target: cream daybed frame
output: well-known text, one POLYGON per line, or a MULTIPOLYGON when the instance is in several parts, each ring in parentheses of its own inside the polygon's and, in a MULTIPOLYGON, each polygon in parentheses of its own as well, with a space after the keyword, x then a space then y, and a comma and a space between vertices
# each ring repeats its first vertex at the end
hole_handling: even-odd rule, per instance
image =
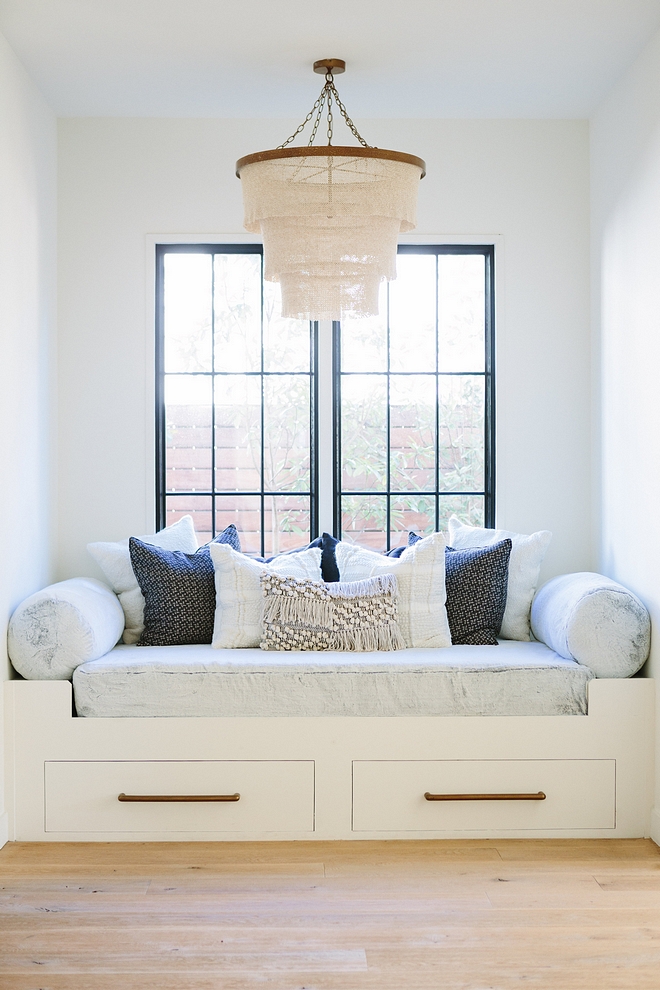
POLYGON ((637 677, 629 679, 595 679, 588 684, 588 716, 489 717, 79 718, 72 715, 72 687, 70 681, 11 681, 4 683, 9 838, 27 841, 343 839, 531 837, 636 837, 649 835, 653 768, 654 681, 637 677), (117 801, 120 792, 132 796, 240 796, 240 800, 189 802, 117 801), (424 798, 425 793, 470 795, 466 800, 432 801, 424 798), (474 798, 480 794, 526 794, 523 800, 474 798), (540 792, 546 793, 545 801, 530 798, 540 792))

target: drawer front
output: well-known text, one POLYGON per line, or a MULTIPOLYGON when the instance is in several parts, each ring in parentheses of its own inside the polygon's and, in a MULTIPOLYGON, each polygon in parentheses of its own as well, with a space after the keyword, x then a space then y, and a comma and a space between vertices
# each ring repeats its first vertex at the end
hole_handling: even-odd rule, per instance
POLYGON ((467 761, 354 761, 353 766, 353 831, 410 831, 596 829, 615 828, 615 760, 567 760, 467 761), (479 799, 430 801, 424 797, 427 792, 437 795, 501 795, 546 793, 545 800, 479 799))
POLYGON ((178 832, 312 832, 314 828, 314 761, 194 761, 100 762, 45 762, 45 828, 47 832, 178 832), (206 802, 150 802, 118 801, 118 794, 131 796, 241 795, 239 800, 206 802))

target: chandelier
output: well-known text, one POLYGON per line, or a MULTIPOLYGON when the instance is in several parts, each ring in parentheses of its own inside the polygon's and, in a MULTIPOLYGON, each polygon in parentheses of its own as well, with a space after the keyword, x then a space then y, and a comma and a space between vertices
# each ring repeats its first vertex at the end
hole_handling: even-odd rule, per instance
POLYGON ((334 84, 334 75, 346 71, 343 59, 324 59, 314 63, 314 71, 325 74, 325 86, 304 121, 290 137, 278 148, 245 156, 236 163, 236 173, 242 183, 246 230, 262 235, 264 250, 264 278, 281 284, 283 317, 324 321, 378 314, 379 283, 396 278, 397 235, 415 229, 417 190, 426 168, 423 160, 412 155, 368 146, 350 118, 334 84), (333 104, 360 146, 333 145, 333 104), (311 135, 307 146, 290 146, 312 119, 311 135), (313 145, 325 112, 327 145, 313 145))

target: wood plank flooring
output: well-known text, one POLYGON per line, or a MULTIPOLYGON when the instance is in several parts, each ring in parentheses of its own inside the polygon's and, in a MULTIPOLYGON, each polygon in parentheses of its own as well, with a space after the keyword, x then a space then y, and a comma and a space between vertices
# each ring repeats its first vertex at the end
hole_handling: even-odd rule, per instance
POLYGON ((649 840, 486 841, 253 843, 12 843, 0 850, 0 990, 348 990, 627 990, 660 990, 660 849, 649 840))

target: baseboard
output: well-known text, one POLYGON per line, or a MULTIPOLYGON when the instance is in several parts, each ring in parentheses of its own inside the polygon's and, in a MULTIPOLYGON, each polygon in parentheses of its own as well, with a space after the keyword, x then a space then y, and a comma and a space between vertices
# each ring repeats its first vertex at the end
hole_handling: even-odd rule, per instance
POLYGON ((651 818, 650 838, 660 847, 660 807, 652 809, 651 818))
POLYGON ((9 822, 8 813, 4 812, 0 817, 0 849, 8 842, 9 834, 8 830, 9 828, 9 822))

